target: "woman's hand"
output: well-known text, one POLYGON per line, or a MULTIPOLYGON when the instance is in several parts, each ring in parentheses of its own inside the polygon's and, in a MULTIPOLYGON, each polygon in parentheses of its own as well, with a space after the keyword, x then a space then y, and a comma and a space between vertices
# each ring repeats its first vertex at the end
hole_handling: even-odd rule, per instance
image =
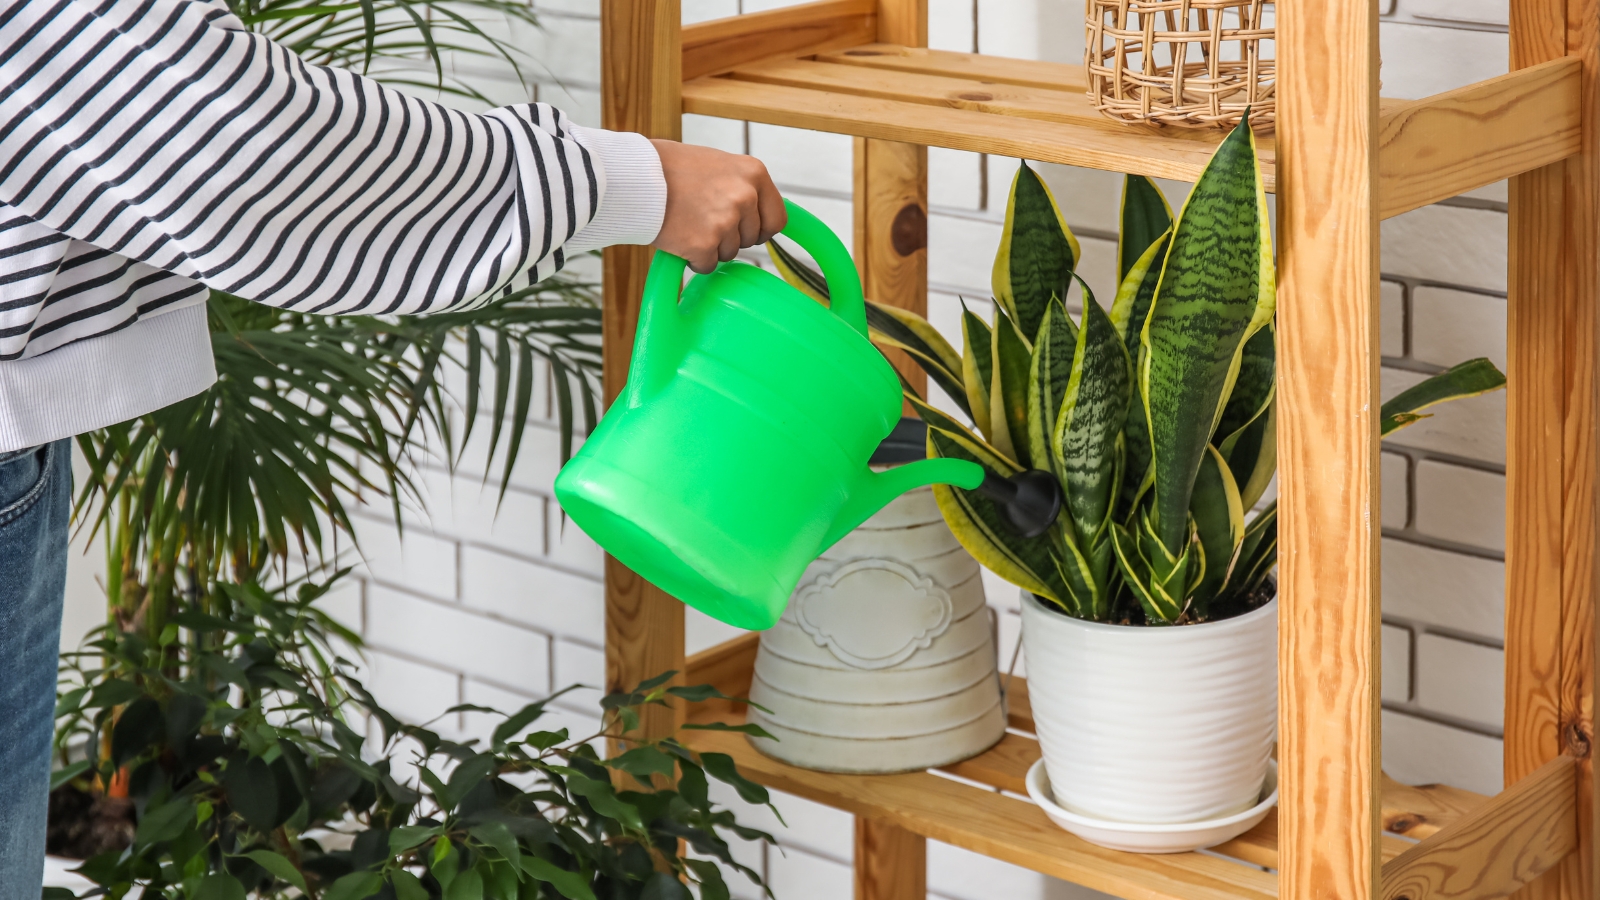
POLYGON ((702 274, 711 272, 719 262, 733 259, 740 249, 764 243, 786 226, 787 217, 783 202, 764 165, 752 157, 732 154, 710 148, 662 140, 651 139, 658 152, 668 191, 663 225, 654 246, 685 259, 693 270, 702 274))

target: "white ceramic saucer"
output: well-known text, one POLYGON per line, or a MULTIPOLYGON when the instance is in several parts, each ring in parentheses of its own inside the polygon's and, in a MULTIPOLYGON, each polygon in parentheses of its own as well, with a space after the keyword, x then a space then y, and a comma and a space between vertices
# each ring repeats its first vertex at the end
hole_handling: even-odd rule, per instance
POLYGON ((1029 796, 1060 827, 1092 843, 1115 850, 1143 853, 1180 853, 1214 846, 1242 834, 1262 821, 1278 800, 1276 761, 1270 762, 1260 801, 1248 810, 1222 818, 1190 823, 1146 825, 1097 819, 1068 811, 1054 802, 1043 760, 1039 759, 1027 772, 1026 781, 1029 796))

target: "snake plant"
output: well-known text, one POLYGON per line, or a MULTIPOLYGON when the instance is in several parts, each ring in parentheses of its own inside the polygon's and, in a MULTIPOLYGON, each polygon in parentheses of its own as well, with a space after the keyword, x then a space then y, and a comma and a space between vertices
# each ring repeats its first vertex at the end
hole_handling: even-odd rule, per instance
MULTIPOLYGON (((1006 477, 1035 468, 1054 474, 1063 489, 1064 511, 1046 533, 1029 539, 1014 533, 992 501, 972 491, 936 485, 939 507, 961 543, 995 573, 1084 620, 1173 625, 1226 618, 1267 600, 1276 554, 1276 503, 1247 516, 1262 498, 1275 472, 1275 279, 1268 213, 1252 130, 1240 126, 1221 143, 1176 218, 1153 180, 1127 175, 1122 198, 1118 286, 1108 312, 1076 272, 1080 248, 1048 187, 1025 162, 1014 177, 993 272, 994 314, 991 322, 964 308, 959 352, 920 315, 877 304, 868 308, 874 342, 906 351, 972 423, 933 408, 907 386, 907 397, 928 425, 929 455, 971 459, 1006 477), (1082 314, 1074 318, 1064 304, 1073 281, 1082 288, 1082 314)), ((1475 359, 1436 375, 1382 406, 1383 435, 1416 421, 1426 405, 1500 389, 1505 377, 1486 359, 1475 359)), ((820 299, 827 291, 818 276, 776 244, 771 249, 783 277, 820 299)))

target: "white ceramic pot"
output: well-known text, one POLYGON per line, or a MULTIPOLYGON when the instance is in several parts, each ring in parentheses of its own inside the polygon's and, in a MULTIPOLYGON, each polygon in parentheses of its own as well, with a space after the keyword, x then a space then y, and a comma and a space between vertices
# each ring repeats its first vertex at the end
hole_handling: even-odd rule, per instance
POLYGON ((1212 623, 1174 627, 1134 627, 1085 622, 1048 609, 1028 592, 1022 597, 1022 628, 1032 709, 1054 800, 1068 812, 1097 820, 1154 825, 1192 823, 1224 819, 1249 810, 1260 801, 1276 731, 1277 601, 1241 616, 1212 623))
POLYGON ((960 546, 944 522, 929 487, 900 496, 811 564, 778 624, 762 634, 749 697, 772 712, 751 708, 749 717, 780 739, 751 741, 763 753, 802 767, 848 773, 880 773, 917 770, 965 759, 994 745, 1004 734, 1005 718, 996 669, 995 637, 976 561, 960 546))

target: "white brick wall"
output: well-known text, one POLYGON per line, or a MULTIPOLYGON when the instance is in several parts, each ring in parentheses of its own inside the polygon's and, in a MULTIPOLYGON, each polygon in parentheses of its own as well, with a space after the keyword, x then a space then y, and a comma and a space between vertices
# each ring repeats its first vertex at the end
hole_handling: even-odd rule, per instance
MULTIPOLYGON (((367 673, 376 694, 404 717, 425 721, 458 702, 512 709, 572 680, 598 685, 602 679, 603 605, 600 550, 564 521, 548 490, 557 463, 553 424, 546 420, 529 426, 517 471, 496 516, 499 461, 484 470, 475 452, 456 476, 430 468, 421 480, 433 515, 411 521, 402 539, 391 532, 378 509, 358 523, 367 563, 361 583, 332 601, 372 642, 367 673)), ((1442 781, 1489 793, 1499 788, 1503 577, 1504 400, 1495 395, 1450 406, 1390 441, 1383 456, 1384 746, 1386 770, 1403 781, 1442 781)), ((1442 365, 1483 354, 1503 364, 1506 217, 1504 185, 1389 220, 1383 226, 1382 350, 1385 394, 1389 396, 1442 365)), ((944 332, 959 335, 959 297, 986 315, 991 261, 1015 161, 935 148, 930 153, 930 317, 944 332)), ((1505 0, 1383 0, 1384 95, 1415 98, 1506 71, 1505 0)), ((786 192, 821 216, 848 242, 851 234, 849 138, 688 116, 685 139, 763 157, 786 192)), ((1083 53, 1078 3, 1073 0, 930 0, 933 46, 1070 62, 1083 53)), ((748 856, 782 898, 845 897, 850 892, 851 818, 795 797, 778 797, 788 828, 757 809, 750 820, 781 835, 785 847, 748 856)), ((533 97, 558 104, 584 124, 598 124, 598 0, 534 0, 546 29, 525 45, 543 62, 527 69, 533 97)), ((1083 273, 1103 301, 1112 293, 1119 179, 1102 172, 1043 167, 1084 247, 1083 273)), ((955 900, 1066 898, 1093 893, 942 845, 929 844, 930 894, 955 900)), ((99 615, 95 554, 74 567, 68 644, 99 615)), ((1001 614, 1002 664, 1009 662, 1017 637, 1016 590, 990 576, 989 599, 1001 614)), ((793 0, 683 0, 686 22, 785 5, 793 0)), ((557 713, 576 733, 596 727, 592 691, 558 700, 557 713)), ((728 638, 732 631, 690 611, 688 641, 690 652, 728 638)), ((470 714, 439 723, 468 736, 485 731, 484 717, 470 714)), ((507 79, 485 91, 500 103, 523 99, 530 92, 507 79)), ((1163 183, 1176 208, 1187 186, 1163 183)))

